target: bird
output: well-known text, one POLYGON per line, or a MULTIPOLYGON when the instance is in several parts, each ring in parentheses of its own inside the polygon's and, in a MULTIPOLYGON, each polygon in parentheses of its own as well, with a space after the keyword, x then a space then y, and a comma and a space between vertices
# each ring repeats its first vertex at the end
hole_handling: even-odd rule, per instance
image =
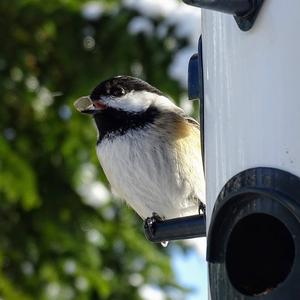
POLYGON ((80 97, 74 104, 75 108, 81 113, 91 115, 94 120, 98 133, 96 147, 97 156, 110 185, 113 194, 124 201, 144 220, 152 216, 160 220, 164 220, 197 214, 205 209, 205 182, 201 149, 199 123, 190 117, 167 96, 158 89, 141 79, 124 75, 119 75, 103 81, 94 88, 89 96, 80 97))

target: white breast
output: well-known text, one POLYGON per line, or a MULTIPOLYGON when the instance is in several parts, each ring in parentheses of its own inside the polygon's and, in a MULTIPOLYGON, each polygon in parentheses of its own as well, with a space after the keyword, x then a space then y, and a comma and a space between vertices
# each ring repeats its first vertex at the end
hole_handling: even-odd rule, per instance
POLYGON ((202 200, 204 199, 204 180, 202 166, 201 155, 198 149, 192 149, 188 150, 183 144, 177 145, 167 142, 160 137, 151 135, 149 129, 130 130, 124 135, 108 139, 104 139, 97 147, 97 154, 104 171, 111 185, 112 189, 119 197, 123 199, 144 219, 150 216, 154 212, 166 219, 197 213, 198 205, 197 201, 191 199, 191 195, 194 195, 202 200))

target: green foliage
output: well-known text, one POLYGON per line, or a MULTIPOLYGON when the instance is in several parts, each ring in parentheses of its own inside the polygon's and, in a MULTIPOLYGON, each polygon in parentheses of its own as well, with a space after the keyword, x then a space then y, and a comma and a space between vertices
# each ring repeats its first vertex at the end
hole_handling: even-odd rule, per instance
MULTIPOLYGON (((96 208, 90 206, 78 191, 81 183, 82 166, 90 162, 98 166, 94 147, 96 135, 92 122, 74 111, 72 104, 77 97, 88 93, 99 81, 117 74, 134 74, 142 66, 140 76, 177 99, 182 91, 177 83, 168 77, 167 70, 174 53, 186 44, 185 40, 176 40, 175 48, 168 48, 164 39, 142 34, 130 35, 127 30, 128 24, 138 13, 116 5, 118 1, 107 1, 102 5, 107 8, 98 19, 92 21, 82 18, 82 0, 57 0, 53 1, 31 0, 8 1, 0 1, 0 92, 1 96, 0 117, 0 297, 11 300, 18 299, 113 299, 139 299, 138 286, 145 284, 158 285, 166 291, 180 291, 175 282, 167 254, 162 248, 147 242, 142 232, 142 223, 128 207, 113 200, 96 208)), ((107 184, 103 172, 97 166, 95 175, 97 180, 107 184)), ((170 27, 166 37, 173 37, 173 28, 170 27)), ((152 19, 154 29, 162 21, 152 19)))

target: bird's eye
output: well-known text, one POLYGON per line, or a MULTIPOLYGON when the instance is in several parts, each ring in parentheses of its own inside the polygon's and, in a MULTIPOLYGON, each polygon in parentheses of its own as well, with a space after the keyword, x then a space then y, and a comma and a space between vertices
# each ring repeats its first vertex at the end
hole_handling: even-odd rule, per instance
POLYGON ((114 96, 119 97, 125 94, 125 90, 121 87, 117 87, 113 89, 112 93, 114 96))

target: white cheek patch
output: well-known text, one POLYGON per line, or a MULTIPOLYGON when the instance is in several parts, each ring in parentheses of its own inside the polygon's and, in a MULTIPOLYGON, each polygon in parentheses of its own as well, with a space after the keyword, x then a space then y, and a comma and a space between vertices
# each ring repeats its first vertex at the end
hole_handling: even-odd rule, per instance
POLYGON ((102 100, 107 106, 125 111, 132 112, 142 112, 147 110, 151 104, 156 104, 154 105, 160 108, 170 108, 175 106, 166 96, 159 95, 145 91, 132 91, 121 97, 103 97, 102 100))

